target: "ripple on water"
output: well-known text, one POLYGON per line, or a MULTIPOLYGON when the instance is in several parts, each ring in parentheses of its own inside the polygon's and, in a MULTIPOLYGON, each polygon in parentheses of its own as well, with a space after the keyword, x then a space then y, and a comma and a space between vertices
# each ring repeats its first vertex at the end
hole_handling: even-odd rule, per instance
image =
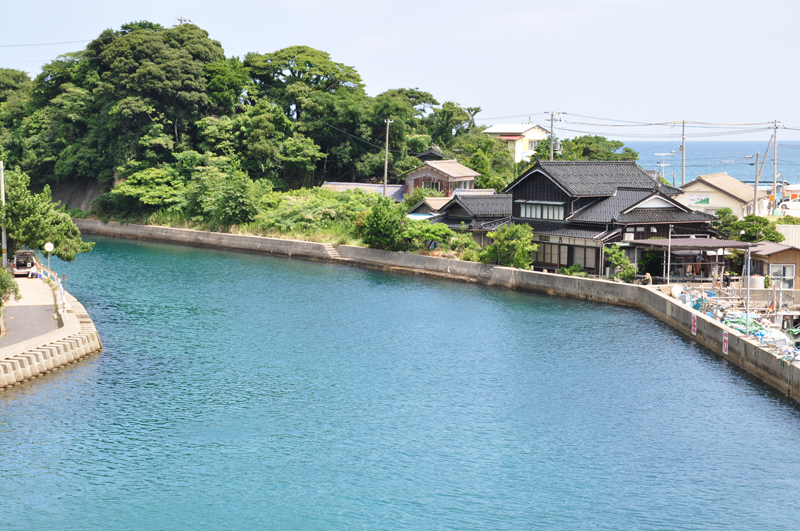
POLYGON ((646 314, 628 309, 326 264, 124 241, 100 240, 94 252, 58 269, 69 274, 69 287, 91 312, 106 348, 102 354, 0 395, 0 439, 5 454, 0 481, 2 520, 18 528, 353 529, 792 529, 800 516, 785 497, 798 488, 800 467, 788 455, 800 427, 795 405, 646 314))

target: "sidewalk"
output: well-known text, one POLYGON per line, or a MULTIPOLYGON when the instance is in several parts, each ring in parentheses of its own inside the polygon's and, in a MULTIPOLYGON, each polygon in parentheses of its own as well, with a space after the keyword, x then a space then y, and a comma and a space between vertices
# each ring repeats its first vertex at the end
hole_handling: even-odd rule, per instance
POLYGON ((53 319, 54 309, 53 293, 50 287, 40 279, 17 277, 17 279, 22 297, 19 301, 9 300, 3 311, 6 330, 6 334, 0 338, 0 349, 47 333, 58 329, 58 322, 53 319))

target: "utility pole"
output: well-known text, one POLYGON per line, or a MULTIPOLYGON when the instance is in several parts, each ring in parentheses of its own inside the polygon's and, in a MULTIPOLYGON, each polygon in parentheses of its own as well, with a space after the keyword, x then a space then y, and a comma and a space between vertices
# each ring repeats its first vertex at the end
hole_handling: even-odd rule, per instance
POLYGON ((384 171, 383 192, 383 196, 386 197, 387 195, 388 165, 388 161, 389 131, 389 126, 394 120, 386 119, 386 132, 385 155, 385 166, 384 171))
POLYGON ((550 145, 550 153, 549 160, 553 162, 554 150, 555 139, 554 130, 554 116, 562 114, 558 111, 550 111, 551 117, 550 145))
POLYGON ((671 165, 666 163, 665 162, 665 157, 668 156, 675 156, 675 154, 674 150, 669 153, 654 153, 654 156, 658 156, 662 157, 662 159, 661 163, 656 165, 661 166, 661 175, 662 179, 665 178, 665 167, 669 165, 671 165))
POLYGON ((5 194, 4 171, 3 161, 0 161, 0 198, 2 202, 3 211, 2 234, 1 236, 2 240, 2 266, 5 270, 7 266, 7 238, 5 220, 5 194))
POLYGON ((774 141, 773 146, 773 179, 772 202, 772 215, 774 215, 777 210, 777 133, 778 121, 775 119, 773 129, 774 129, 773 136, 774 141))
POLYGON ((682 186, 686 184, 685 176, 685 142, 686 144, 685 135, 685 119, 682 122, 682 143, 680 148, 682 156, 682 186))
MULTIPOLYGON (((760 155, 760 152, 757 152, 755 164, 755 178, 754 195, 753 210, 753 214, 757 216, 758 214, 758 191, 759 173, 758 163, 760 155)), ((748 156, 744 158, 750 158, 753 156, 748 156)))

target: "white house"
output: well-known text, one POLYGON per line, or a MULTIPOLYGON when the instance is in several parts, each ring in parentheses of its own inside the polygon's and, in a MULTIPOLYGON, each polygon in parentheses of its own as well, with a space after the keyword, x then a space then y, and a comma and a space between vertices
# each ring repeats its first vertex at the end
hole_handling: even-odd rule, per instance
MULTIPOLYGON (((754 212, 753 206, 754 200, 754 187, 744 183, 722 171, 721 173, 702 175, 680 187, 684 193, 676 198, 677 201, 695 210, 713 214, 720 208, 729 207, 735 215, 741 218, 754 212)), ((767 212, 768 193, 764 191, 758 191, 758 215, 765 216, 767 212)))
POLYGON ((508 148, 512 153, 514 157, 514 161, 518 163, 523 160, 529 161, 535 149, 536 144, 540 141, 546 139, 550 132, 536 124, 528 123, 526 124, 500 124, 491 126, 482 132, 491 137, 507 143, 508 148))

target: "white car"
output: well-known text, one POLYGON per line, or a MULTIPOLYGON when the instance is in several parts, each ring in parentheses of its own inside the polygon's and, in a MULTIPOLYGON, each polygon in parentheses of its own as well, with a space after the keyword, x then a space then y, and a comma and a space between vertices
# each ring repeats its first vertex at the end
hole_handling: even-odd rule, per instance
POLYGON ((785 201, 779 204, 779 206, 782 211, 784 215, 800 216, 800 198, 796 198, 796 199, 785 201))

